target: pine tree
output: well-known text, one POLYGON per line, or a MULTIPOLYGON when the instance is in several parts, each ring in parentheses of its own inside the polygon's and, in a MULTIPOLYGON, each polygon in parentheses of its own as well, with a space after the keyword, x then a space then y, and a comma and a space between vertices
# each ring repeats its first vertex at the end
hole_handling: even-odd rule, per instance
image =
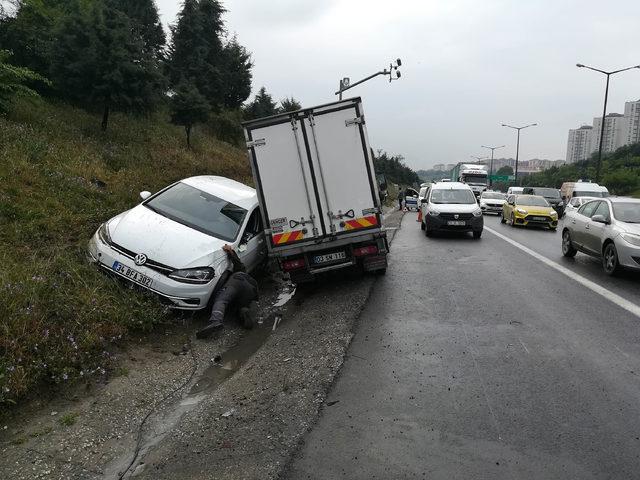
POLYGON ((280 110, 282 112, 293 112, 302 109, 302 105, 293 97, 281 99, 280 104, 281 105, 280 110))
POLYGON ((112 6, 125 14, 131 20, 134 30, 135 35, 144 44, 144 53, 158 59, 162 58, 166 40, 166 36, 159 15, 157 7, 154 0, 112 0, 112 6))
POLYGON ((191 134, 193 126, 198 123, 203 123, 207 122, 209 115, 210 107, 206 99, 193 84, 183 79, 179 85, 175 88, 174 94, 171 99, 171 123, 185 127, 187 147, 191 148, 191 134))
POLYGON ((96 0, 87 7, 78 5, 62 24, 58 32, 58 47, 52 61, 52 78, 57 89, 64 98, 87 109, 103 111, 102 129, 107 130, 111 110, 138 112, 150 110, 158 100, 163 90, 163 79, 157 63, 153 57, 145 53, 144 43, 135 34, 135 29, 130 19, 116 7, 115 0, 96 0))
POLYGON ((246 106, 244 110, 244 115, 246 119, 253 119, 265 117, 277 114, 279 110, 271 95, 267 93, 266 88, 263 86, 256 95, 253 101, 246 106))
POLYGON ((253 66, 251 59, 251 54, 242 46, 238 42, 235 36, 224 46, 223 94, 224 96, 223 102, 226 109, 238 109, 250 95, 251 91, 252 75, 251 70, 253 66))

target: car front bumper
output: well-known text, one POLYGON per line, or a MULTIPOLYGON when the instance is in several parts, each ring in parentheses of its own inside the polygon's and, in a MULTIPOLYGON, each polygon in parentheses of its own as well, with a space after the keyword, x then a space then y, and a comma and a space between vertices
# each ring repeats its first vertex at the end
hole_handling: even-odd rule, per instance
POLYGON ((164 274, 144 266, 137 266, 131 258, 117 251, 110 246, 103 243, 95 234, 88 244, 89 260, 98 265, 110 274, 122 279, 131 284, 158 295, 161 302, 171 308, 183 310, 198 310, 206 308, 219 277, 215 278, 207 284, 190 284, 175 281, 164 274), (152 279, 151 287, 147 287, 134 282, 122 274, 115 271, 112 267, 116 261, 152 279))
POLYGON ((515 225, 522 226, 529 226, 546 227, 555 229, 558 225, 558 218, 548 217, 548 221, 536 221, 529 219, 530 215, 525 216, 521 216, 515 215, 515 225))
POLYGON ((618 261, 621 266, 631 269, 640 270, 640 246, 636 246, 629 243, 620 237, 619 237, 614 240, 618 257, 618 261))
POLYGON ((475 216, 470 219, 465 219, 465 225, 449 225, 449 221, 454 219, 442 218, 438 216, 427 215, 425 221, 426 226, 429 230, 436 231, 455 231, 462 232, 481 231, 483 230, 484 222, 482 215, 475 217, 475 216))

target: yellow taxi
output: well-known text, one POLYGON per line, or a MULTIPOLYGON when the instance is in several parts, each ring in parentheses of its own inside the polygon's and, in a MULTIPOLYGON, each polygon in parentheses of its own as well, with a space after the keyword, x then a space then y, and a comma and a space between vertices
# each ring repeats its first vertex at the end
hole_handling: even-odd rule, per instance
POLYGON ((511 226, 532 226, 547 227, 552 230, 556 230, 558 223, 558 217, 557 213, 544 197, 537 195, 509 195, 503 206, 501 222, 503 223, 510 222, 511 226))

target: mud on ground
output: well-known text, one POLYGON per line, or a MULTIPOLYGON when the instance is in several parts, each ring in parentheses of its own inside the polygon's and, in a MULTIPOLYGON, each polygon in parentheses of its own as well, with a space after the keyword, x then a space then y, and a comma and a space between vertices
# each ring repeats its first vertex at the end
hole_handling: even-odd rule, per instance
MULTIPOLYGON (((192 479, 264 479, 278 476, 323 407, 327 392, 341 365, 352 334, 354 324, 375 280, 373 274, 362 277, 356 273, 338 272, 297 292, 285 306, 273 306, 286 301, 289 291, 278 282, 268 281, 262 284, 261 311, 262 322, 255 330, 248 332, 230 324, 216 339, 196 341, 193 334, 202 324, 202 320, 172 326, 130 345, 120 355, 122 360, 116 375, 103 385, 93 385, 87 391, 79 389, 67 398, 32 405, 6 425, 0 425, 0 478, 25 479, 86 479, 113 478, 192 479), (145 424, 139 437, 139 425, 146 419, 145 424), (129 469, 137 449, 138 455, 129 469)), ((387 218, 387 226, 395 228, 402 214, 395 212, 387 218)))

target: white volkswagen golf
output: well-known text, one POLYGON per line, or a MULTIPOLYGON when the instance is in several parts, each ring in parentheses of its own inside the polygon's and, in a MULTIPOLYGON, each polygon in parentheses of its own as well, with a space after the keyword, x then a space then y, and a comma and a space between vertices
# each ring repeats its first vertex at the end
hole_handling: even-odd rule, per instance
POLYGON ((173 184, 153 195, 149 192, 141 192, 142 203, 102 224, 89 243, 88 250, 92 260, 103 268, 160 296, 161 300, 172 308, 194 310, 205 308, 217 287, 221 287, 230 274, 230 262, 222 248, 226 243, 233 247, 249 271, 255 269, 266 258, 266 246, 256 192, 253 188, 227 178, 214 176, 199 176, 185 179, 173 184))

